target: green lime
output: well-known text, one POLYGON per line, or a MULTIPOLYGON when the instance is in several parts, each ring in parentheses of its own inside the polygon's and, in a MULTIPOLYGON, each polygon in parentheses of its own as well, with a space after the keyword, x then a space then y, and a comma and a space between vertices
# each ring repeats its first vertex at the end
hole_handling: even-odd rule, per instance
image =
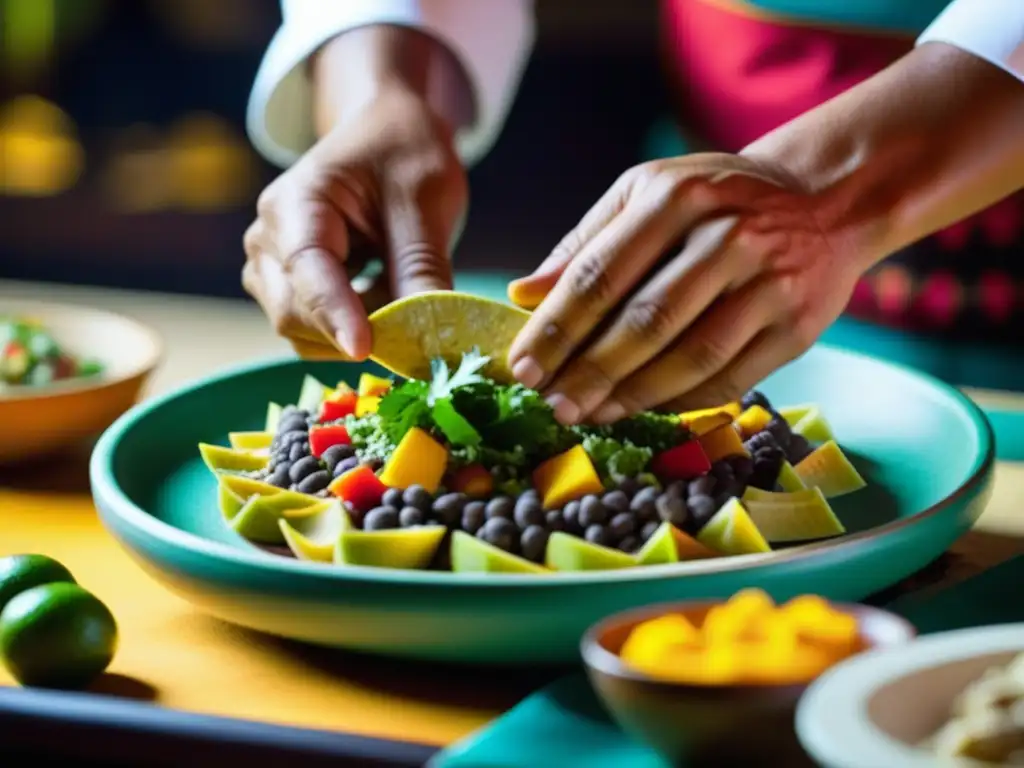
POLYGON ((75 583, 75 579, 64 565, 49 557, 38 554, 24 554, 0 558, 0 611, 17 594, 37 586, 57 582, 66 582, 75 583))
POLYGON ((75 583, 55 582, 34 587, 15 596, 0 613, 0 659, 14 678, 23 685, 57 688, 78 688, 87 686, 108 667, 116 650, 118 639, 116 622, 108 608, 96 597, 75 583))

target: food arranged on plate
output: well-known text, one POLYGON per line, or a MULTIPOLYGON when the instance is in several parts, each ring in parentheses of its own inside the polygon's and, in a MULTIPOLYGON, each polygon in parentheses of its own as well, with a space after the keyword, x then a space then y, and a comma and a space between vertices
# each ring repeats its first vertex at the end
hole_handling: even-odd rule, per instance
POLYGON ((738 403, 677 415, 646 412, 609 426, 561 426, 541 395, 518 384, 504 384, 482 375, 490 360, 473 349, 454 367, 435 357, 429 378, 394 381, 363 373, 355 391, 343 382, 332 388, 308 376, 295 406, 270 403, 264 431, 231 433, 230 447, 201 444, 203 460, 219 479, 219 505, 230 527, 254 544, 281 548, 302 560, 398 568, 439 568, 462 572, 540 573, 637 567, 699 558, 764 553, 777 546, 838 536, 846 531, 826 499, 861 489, 865 482, 835 441, 826 418, 812 405, 777 410, 761 392, 751 392, 738 403))
POLYGON ((38 386, 68 379, 94 377, 103 373, 103 365, 96 360, 80 359, 62 347, 49 331, 38 321, 26 318, 0 316, 0 392, 6 387, 27 385, 38 386))
POLYGON ((669 613, 644 621, 633 628, 618 654, 626 666, 656 680, 693 685, 790 685, 807 683, 835 664, 864 649, 857 618, 816 595, 803 595, 778 606, 760 589, 748 589, 737 593, 727 601, 713 606, 698 620, 680 613, 669 613))
POLYGON ((1005 666, 989 669, 981 678, 971 683, 954 702, 950 720, 926 745, 940 758, 967 758, 983 763, 998 765, 1024 765, 1024 653, 1005 666))
POLYGON ((78 584, 66 567, 52 558, 36 554, 0 557, 0 662, 15 680, 26 686, 75 689, 87 686, 108 668, 117 649, 118 633, 115 619, 105 604, 78 584))

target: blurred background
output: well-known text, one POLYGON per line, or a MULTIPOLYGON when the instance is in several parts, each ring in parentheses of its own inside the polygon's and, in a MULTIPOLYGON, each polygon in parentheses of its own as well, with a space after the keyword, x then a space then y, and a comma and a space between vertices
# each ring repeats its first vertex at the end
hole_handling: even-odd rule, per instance
MULTIPOLYGON (((240 297, 241 238, 260 190, 277 173, 252 150, 244 131, 245 105, 262 53, 281 20, 278 0, 0 0, 0 232, 0 277, 240 297)), ((460 266, 522 272, 535 265, 621 171, 639 160, 659 118, 668 112, 657 47, 658 0, 598 4, 587 0, 538 3, 539 39, 509 121, 495 150, 472 173, 471 217, 456 257, 460 266)))

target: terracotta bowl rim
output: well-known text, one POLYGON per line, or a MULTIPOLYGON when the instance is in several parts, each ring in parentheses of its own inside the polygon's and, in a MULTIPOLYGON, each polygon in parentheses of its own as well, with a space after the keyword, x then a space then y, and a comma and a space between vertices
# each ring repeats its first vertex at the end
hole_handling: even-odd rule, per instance
MULTIPOLYGON (((0 388, 0 404, 21 403, 112 388, 133 380, 146 378, 162 363, 166 355, 166 345, 163 336, 151 326, 122 313, 83 304, 27 299, 14 299, 4 305, 13 307, 15 312, 32 312, 40 315, 44 322, 47 312, 59 311, 76 313, 118 323, 130 327, 144 336, 148 344, 147 353, 122 374, 114 377, 101 376, 94 378, 74 378, 40 386, 29 385, 0 388)), ((95 355, 102 360, 102 353, 95 355)))
MULTIPOLYGON (((781 684, 728 684, 708 685, 662 680, 634 670, 623 663, 618 655, 606 649, 599 640, 614 628, 654 618, 669 613, 685 613, 709 608, 727 602, 722 599, 707 599, 664 602, 625 610, 608 616, 589 627, 582 637, 580 645, 581 654, 587 667, 597 673, 629 682, 682 690, 752 692, 769 690, 804 689, 813 681, 781 684)), ((831 605, 856 616, 860 626, 868 616, 874 617, 902 630, 904 636, 902 640, 888 645, 877 645, 872 641, 865 651, 905 644, 918 637, 917 629, 908 620, 888 610, 860 603, 829 601, 831 605)))

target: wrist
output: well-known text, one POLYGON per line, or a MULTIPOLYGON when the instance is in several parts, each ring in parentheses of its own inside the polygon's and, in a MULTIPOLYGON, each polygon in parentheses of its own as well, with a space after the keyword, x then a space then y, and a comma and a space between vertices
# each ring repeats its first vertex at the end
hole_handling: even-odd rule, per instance
POLYGON ((380 100, 397 97, 418 100, 453 132, 473 121, 474 107, 469 83, 459 63, 444 45, 415 29, 388 25, 374 25, 345 32, 327 43, 311 62, 315 96, 315 125, 320 136, 360 114, 367 106, 380 100))

